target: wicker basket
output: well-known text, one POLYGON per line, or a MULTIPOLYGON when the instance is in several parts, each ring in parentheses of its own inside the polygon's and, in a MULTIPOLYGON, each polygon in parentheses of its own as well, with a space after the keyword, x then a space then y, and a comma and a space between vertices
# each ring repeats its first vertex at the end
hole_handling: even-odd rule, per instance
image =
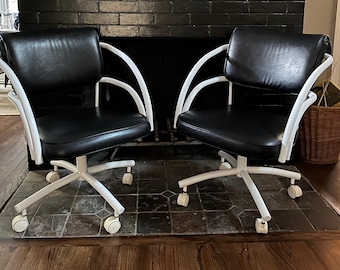
POLYGON ((312 106, 306 112, 300 124, 299 137, 297 144, 297 155, 299 160, 310 163, 319 164, 332 164, 337 162, 338 160, 340 149, 340 107, 334 107, 312 106))

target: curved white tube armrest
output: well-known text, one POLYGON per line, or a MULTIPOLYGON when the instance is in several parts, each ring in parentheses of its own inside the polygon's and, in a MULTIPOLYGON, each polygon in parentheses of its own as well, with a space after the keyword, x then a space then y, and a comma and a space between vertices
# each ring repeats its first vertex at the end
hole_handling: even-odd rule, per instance
POLYGON ((127 91, 133 99, 135 103, 140 114, 141 114, 147 117, 147 114, 143 103, 138 93, 129 85, 128 84, 113 78, 107 77, 102 77, 99 82, 102 83, 108 83, 119 87, 127 91))
POLYGON ((32 159, 38 165, 42 164, 43 162, 41 143, 37 126, 33 112, 30 105, 29 101, 23 88, 18 78, 11 68, 7 64, 4 60, 0 58, 0 67, 4 72, 7 76, 11 82, 13 89, 15 89, 15 93, 13 92, 9 92, 12 93, 8 95, 9 98, 14 104, 17 108, 20 114, 24 127, 28 145, 30 149, 32 159))
POLYGON ((196 85, 189 94, 184 103, 183 108, 181 112, 182 113, 189 110, 194 100, 201 90, 208 86, 218 83, 223 82, 228 82, 228 79, 224 76, 217 76, 203 81, 196 85))
POLYGON ((150 95, 144 79, 140 71, 136 65, 128 55, 122 51, 108 43, 104 42, 100 42, 100 47, 109 51, 120 58, 121 59, 126 63, 132 72, 136 79, 141 91, 144 103, 146 114, 146 116, 149 122, 151 127, 151 131, 154 131, 153 110, 150 95))
POLYGON ((316 98, 316 94, 310 91, 316 81, 325 70, 330 67, 333 62, 333 57, 329 54, 326 53, 324 56, 324 60, 312 73, 308 78, 304 84, 294 104, 286 125, 283 135, 281 148, 279 158, 279 162, 283 163, 290 159, 293 144, 299 124, 305 111, 315 102, 316 98))
POLYGON ((188 92, 194 78, 205 63, 212 58, 217 55, 228 50, 229 46, 229 44, 224 44, 210 51, 201 57, 192 68, 186 78, 184 82, 180 91, 176 106, 175 112, 174 123, 174 128, 176 128, 176 124, 178 116, 182 113, 184 103, 188 92))

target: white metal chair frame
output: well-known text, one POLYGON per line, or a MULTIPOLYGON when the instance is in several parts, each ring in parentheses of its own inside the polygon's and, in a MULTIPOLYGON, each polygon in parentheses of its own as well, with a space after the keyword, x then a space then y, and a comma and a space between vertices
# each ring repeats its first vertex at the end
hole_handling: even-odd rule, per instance
MULTIPOLYGON (((189 196, 187 193, 187 186, 195 184, 213 178, 235 175, 243 179, 260 213, 261 217, 256 219, 255 224, 256 233, 268 233, 268 222, 272 218, 259 191, 249 174, 267 174, 280 176, 290 178, 291 180, 288 190, 288 194, 292 199, 302 196, 302 189, 297 185, 295 185, 295 181, 301 179, 301 174, 296 172, 270 167, 261 167, 247 166, 247 157, 238 155, 236 159, 231 155, 221 150, 218 153, 221 158, 221 164, 219 170, 207 172, 178 181, 179 187, 183 189, 183 193, 179 194, 177 201, 178 204, 186 207, 189 202, 189 196)), ((333 63, 333 57, 325 53, 323 62, 311 74, 304 84, 295 101, 290 114, 283 134, 282 143, 278 160, 280 163, 284 163, 290 159, 297 131, 301 120, 306 110, 316 101, 317 97, 315 93, 310 90, 321 74, 333 63)), ((212 78, 206 79, 193 86, 193 81, 196 75, 207 62, 214 57, 220 54, 228 51, 229 44, 224 44, 206 53, 200 58, 190 71, 184 82, 180 92, 176 106, 174 120, 174 128, 176 128, 177 119, 180 114, 189 110, 194 102, 197 95, 208 86, 218 83, 229 83, 228 104, 233 104, 233 83, 228 81, 225 76, 216 76, 212 78)))

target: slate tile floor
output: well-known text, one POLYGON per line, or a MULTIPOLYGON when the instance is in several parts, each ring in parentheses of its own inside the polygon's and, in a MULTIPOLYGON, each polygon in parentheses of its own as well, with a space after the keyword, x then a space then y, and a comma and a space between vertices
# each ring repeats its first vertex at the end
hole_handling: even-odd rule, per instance
MULTIPOLYGON (((219 159, 215 151, 207 146, 188 146, 124 148, 119 149, 117 157, 126 159, 134 157, 137 165, 133 168, 134 180, 131 186, 123 185, 120 180, 125 169, 118 169, 104 172, 98 175, 104 185, 108 187, 125 208, 125 212, 120 217, 122 227, 116 236, 157 235, 254 233, 254 221, 259 215, 254 203, 242 180, 236 177, 220 178, 200 183, 189 188, 190 202, 187 208, 176 205, 177 194, 181 191, 177 185, 179 179, 219 167, 219 159)), ((85 182, 74 182, 51 194, 27 209, 30 225, 24 233, 17 233, 11 230, 11 221, 16 214, 13 206, 34 191, 48 184, 44 179, 47 170, 31 171, 0 214, 0 237, 32 238, 61 237, 105 237, 109 235, 103 228, 103 222, 113 211, 98 194, 85 182)), ((264 176, 257 175, 253 177, 272 215, 272 219, 269 223, 269 232, 337 230, 340 229, 340 218, 333 210, 312 188, 306 181, 301 180, 300 184, 304 192, 303 197, 293 200, 287 195, 288 179, 282 177, 264 176)), ((90 162, 108 158, 111 153, 104 152, 91 156, 90 162)))

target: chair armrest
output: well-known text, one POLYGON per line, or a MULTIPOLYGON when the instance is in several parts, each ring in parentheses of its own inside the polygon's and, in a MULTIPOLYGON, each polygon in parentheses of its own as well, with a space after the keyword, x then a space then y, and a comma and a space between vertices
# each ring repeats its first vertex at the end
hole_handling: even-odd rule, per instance
MULTIPOLYGON (((207 61, 219 54, 227 51, 229 46, 229 44, 224 44, 208 52, 201 57, 196 63, 190 71, 186 78, 180 91, 176 106, 174 120, 174 128, 176 128, 176 124, 178 116, 183 112, 183 108, 184 104, 186 101, 187 95, 194 78, 207 61)), ((205 83, 215 83, 217 82, 208 81, 211 79, 208 79, 207 82, 203 81, 200 86, 198 84, 197 87, 199 87, 195 91, 199 92, 202 88, 206 86, 205 83)), ((194 96, 190 96, 191 100, 194 96)), ((220 77, 215 77, 215 78, 219 78, 220 77)), ((216 80, 213 78, 213 79, 210 80, 216 80)), ((217 80, 221 80, 219 79, 215 79, 217 80)))
POLYGON ((284 163, 290 159, 292 149, 298 128, 303 115, 308 108, 315 102, 316 98, 316 94, 310 91, 316 81, 325 70, 330 67, 333 62, 333 57, 329 54, 325 53, 324 57, 324 61, 316 68, 308 78, 302 88, 294 104, 291 112, 288 119, 287 124, 285 128, 282 140, 282 145, 279 157, 279 162, 284 163))
POLYGON ((34 160, 37 165, 43 164, 42 149, 37 126, 31 107, 26 94, 18 78, 14 72, 4 60, 0 58, 0 67, 6 74, 11 82, 12 85, 15 90, 8 93, 8 97, 12 103, 16 106, 20 114, 21 120, 22 118, 25 134, 29 149, 30 149, 31 159, 34 160))
MULTIPOLYGON (((121 59, 122 61, 126 63, 135 77, 142 94, 143 101, 142 103, 145 108, 146 116, 149 122, 151 127, 151 131, 154 131, 153 110, 150 95, 144 79, 140 71, 136 65, 129 56, 122 51, 108 43, 104 42, 100 42, 101 49, 102 48, 107 50, 121 59)), ((126 90, 129 89, 128 91, 131 95, 132 93, 130 88, 125 84, 123 88, 126 90)), ((118 83, 118 80, 116 80, 115 83, 118 83)), ((111 81, 112 84, 115 81, 111 81)), ((133 90, 136 94, 137 94, 137 92, 133 90)), ((124 84, 120 84, 121 86, 124 84)))
MULTIPOLYGON (((127 91, 133 99, 138 109, 139 113, 147 117, 146 108, 145 110, 144 104, 140 97, 140 96, 136 90, 133 87, 126 83, 116 79, 109 77, 102 77, 98 83, 106 83, 117 86, 127 91)), ((96 87, 96 99, 95 103, 97 108, 99 105, 99 87, 96 87)))

